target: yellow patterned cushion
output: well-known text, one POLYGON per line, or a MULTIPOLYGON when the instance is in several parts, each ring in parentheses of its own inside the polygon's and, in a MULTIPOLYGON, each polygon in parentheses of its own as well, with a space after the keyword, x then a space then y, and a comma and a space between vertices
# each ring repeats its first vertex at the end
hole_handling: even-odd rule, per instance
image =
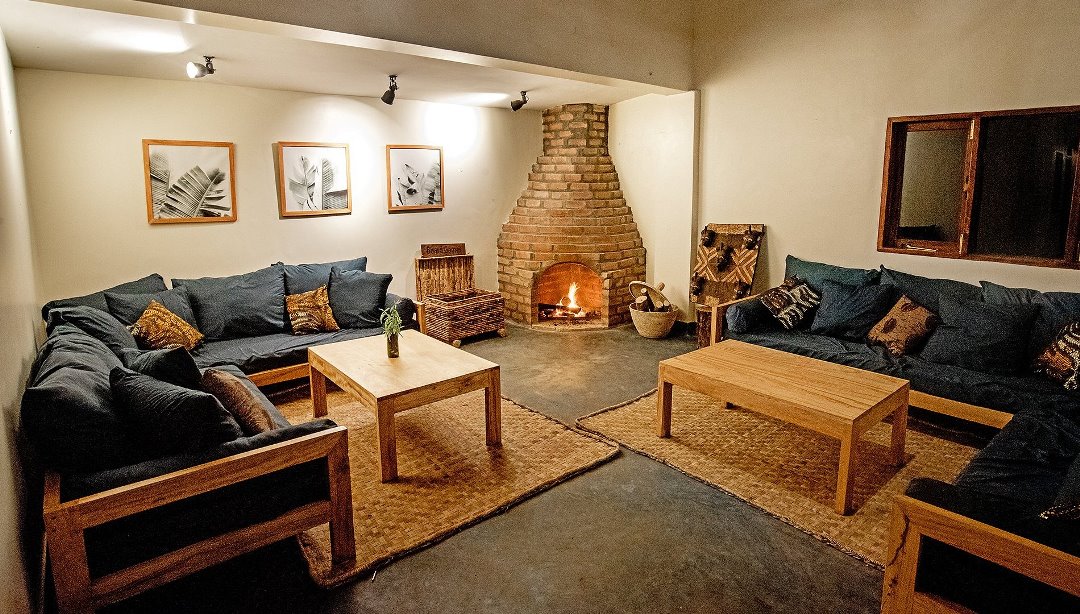
POLYGON ((893 307, 868 333, 867 338, 870 343, 883 345, 890 355, 899 356, 911 353, 916 350, 930 335, 940 322, 938 315, 912 301, 905 294, 893 307))
POLYGON ((286 296, 286 305, 293 333, 299 335, 321 332, 331 332, 339 330, 339 326, 335 319, 329 302, 327 286, 324 285, 312 291, 286 296))
POLYGON ((149 305, 136 322, 130 328, 132 334, 142 347, 150 349, 160 349, 170 347, 180 346, 190 351, 199 345, 203 340, 204 336, 199 331, 155 300, 152 300, 149 305))

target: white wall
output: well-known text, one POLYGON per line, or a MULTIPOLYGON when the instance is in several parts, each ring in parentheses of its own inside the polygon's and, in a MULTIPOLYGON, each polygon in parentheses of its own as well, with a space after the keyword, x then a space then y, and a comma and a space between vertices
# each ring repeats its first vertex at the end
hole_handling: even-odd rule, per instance
POLYGON ((422 242, 464 242, 476 257, 478 286, 496 289, 496 236, 526 182, 529 169, 543 145, 539 112, 466 107, 400 100, 390 107, 377 100, 224 86, 198 82, 164 81, 20 69, 16 73, 41 292, 39 301, 89 292, 155 271, 166 277, 216 276, 246 272, 280 260, 293 263, 331 260, 368 255, 370 271, 393 273, 392 292, 413 296, 413 260, 422 242), (149 225, 146 219, 141 142, 142 138, 229 141, 236 143, 237 223, 149 225), (279 141, 348 142, 350 148, 354 213, 346 216, 279 219, 272 143, 279 141), (427 144, 444 146, 445 210, 438 212, 387 214, 385 144, 427 144))
POLYGON ((23 485, 18 451, 16 447, 20 402, 29 367, 35 356, 35 326, 40 320, 36 308, 36 293, 26 190, 12 67, 4 37, 0 31, 0 353, 5 367, 0 370, 0 579, 0 612, 16 612, 29 611, 22 547, 23 485))
POLYGON ((694 321, 689 301, 689 282, 695 238, 693 212, 695 174, 696 92, 670 96, 648 95, 612 105, 609 111, 609 148, 617 170, 624 195, 638 225, 647 253, 646 279, 651 283, 664 282, 664 294, 681 309, 681 320, 694 321))
POLYGON ((1080 37, 1076 36, 1080 4, 1074 0, 999 0, 878 2, 794 0, 698 2, 695 10, 694 83, 701 90, 699 222, 764 222, 767 226, 768 275, 774 284, 781 278, 786 254, 845 265, 871 267, 879 264, 919 274, 1047 289, 1078 289, 1079 271, 876 253, 876 244, 886 120, 891 116, 1080 104, 1080 37))

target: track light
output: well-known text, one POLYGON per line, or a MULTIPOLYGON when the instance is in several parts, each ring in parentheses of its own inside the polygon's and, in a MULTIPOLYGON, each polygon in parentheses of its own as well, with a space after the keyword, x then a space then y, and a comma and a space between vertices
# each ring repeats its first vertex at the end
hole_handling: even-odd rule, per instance
POLYGON ((188 62, 186 66, 186 72, 188 77, 192 79, 202 78, 207 75, 211 75, 215 73, 215 69, 212 62, 215 56, 203 56, 205 60, 205 64, 193 62, 188 62))
POLYGON ((517 111, 521 108, 528 102, 527 95, 527 91, 521 91, 521 99, 512 101, 511 106, 512 111, 517 111))
POLYGON ((398 75, 389 75, 389 87, 381 97, 381 100, 388 105, 393 105, 398 87, 396 80, 398 75))

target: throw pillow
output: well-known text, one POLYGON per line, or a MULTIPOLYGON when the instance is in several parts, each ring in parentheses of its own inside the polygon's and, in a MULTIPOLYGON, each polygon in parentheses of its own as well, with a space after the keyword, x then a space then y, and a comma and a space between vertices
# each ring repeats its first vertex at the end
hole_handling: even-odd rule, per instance
POLYGON ((131 328, 131 332, 140 345, 148 349, 159 349, 175 346, 180 346, 189 351, 198 346, 204 339, 203 334, 189 324, 156 301, 151 301, 147 308, 131 328))
POLYGON ((203 450, 224 442, 234 440, 242 436, 241 428, 214 396, 205 392, 191 390, 118 367, 110 373, 111 389, 119 410, 139 444, 153 458, 203 450))
POLYGON ((167 290, 163 277, 155 273, 140 279, 116 285, 110 288, 83 296, 53 300, 45 304, 42 308, 42 319, 47 321, 50 310, 60 307, 81 306, 88 306, 108 312, 107 302, 104 296, 105 292, 126 293, 152 293, 167 290))
POLYGON ((1078 375, 1080 375, 1080 321, 1067 324, 1036 359, 1034 365, 1035 372, 1046 376, 1062 384, 1066 390, 1076 391, 1078 387, 1078 375))
POLYGON ((1033 321, 1039 310, 1038 305, 998 305, 977 301, 970 301, 943 294, 940 299, 940 313, 941 325, 935 330, 921 353, 921 357, 931 362, 952 365, 984 373, 1011 374, 1023 369, 1029 362, 1027 355, 1027 341, 1033 321))
POLYGON ((249 436, 276 429, 275 422, 258 397, 237 376, 221 370, 210 368, 202 375, 202 388, 216 397, 237 422, 245 435, 249 436))
POLYGON ((379 315, 385 303, 387 291, 392 278, 391 274, 377 274, 365 272, 343 270, 335 266, 331 272, 330 283, 328 288, 329 300, 334 318, 340 327, 348 329, 353 328, 371 328, 380 326, 379 315))
POLYGON ((118 320, 128 326, 136 322, 152 301, 156 301, 193 326, 198 326, 185 288, 181 287, 155 293, 141 294, 122 294, 110 292, 105 292, 105 298, 109 308, 109 312, 118 320))
POLYGON ((321 263, 290 265, 284 265, 285 286, 287 294, 298 294, 311 291, 328 284, 332 268, 336 266, 344 270, 366 271, 367 257, 362 257, 350 260, 345 260, 327 263, 321 263))
POLYGON ((825 280, 822 284, 821 300, 809 332, 848 339, 861 341, 895 302, 895 289, 888 285, 872 285, 856 286, 825 280))
POLYGON ((766 308, 781 324, 786 329, 794 329, 820 302, 820 295, 807 284, 796 277, 791 277, 779 286, 766 291, 760 295, 759 299, 766 308))
POLYGON ((760 330, 773 321, 772 315, 762 302, 760 297, 743 301, 730 306, 725 312, 725 322, 727 331, 736 334, 748 333, 756 330, 760 330))
POLYGON ((196 390, 201 388, 202 375, 190 353, 183 347, 177 346, 169 348, 152 350, 127 349, 118 355, 126 368, 178 386, 196 390))
POLYGON ((59 323, 66 323, 72 325, 102 342, 116 354, 125 349, 132 349, 137 348, 137 343, 129 330, 119 321, 108 313, 96 308, 84 306, 72 306, 55 308, 49 312, 46 330, 50 334, 59 323))
POLYGON ((872 344, 882 345, 889 354, 896 357, 911 353, 919 348, 924 341, 929 337, 940 321, 937 315, 918 304, 905 295, 901 297, 884 318, 875 325, 868 333, 867 340, 872 344))
POLYGON ((286 299, 286 308, 289 318, 293 334, 298 335, 321 332, 331 332, 340 330, 334 316, 329 302, 328 289, 325 285, 311 291, 288 295, 286 299))
POLYGON ((805 281, 816 291, 820 292, 825 281, 832 281, 849 285, 859 286, 876 284, 879 277, 879 271, 871 269, 862 269, 843 267, 829 264, 803 260, 789 254, 786 259, 785 279, 796 277, 805 281))
POLYGON ((929 278, 888 269, 881 265, 881 272, 880 283, 894 286, 898 288, 898 293, 907 296, 913 301, 935 313, 939 311, 939 301, 941 296, 949 296, 977 302, 982 296, 982 290, 979 286, 949 279, 929 278))
POLYGON ((286 332, 284 266, 274 265, 269 267, 245 274, 219 278, 207 277, 196 279, 173 279, 173 287, 186 287, 199 329, 205 334, 208 340, 230 339, 286 332))

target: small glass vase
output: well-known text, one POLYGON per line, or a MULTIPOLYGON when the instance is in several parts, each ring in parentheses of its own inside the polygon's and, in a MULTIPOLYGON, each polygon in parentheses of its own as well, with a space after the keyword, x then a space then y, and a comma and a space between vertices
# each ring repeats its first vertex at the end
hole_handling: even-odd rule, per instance
POLYGON ((398 358, 400 354, 399 351, 399 335, 395 333, 386 335, 387 352, 388 358, 398 358))

